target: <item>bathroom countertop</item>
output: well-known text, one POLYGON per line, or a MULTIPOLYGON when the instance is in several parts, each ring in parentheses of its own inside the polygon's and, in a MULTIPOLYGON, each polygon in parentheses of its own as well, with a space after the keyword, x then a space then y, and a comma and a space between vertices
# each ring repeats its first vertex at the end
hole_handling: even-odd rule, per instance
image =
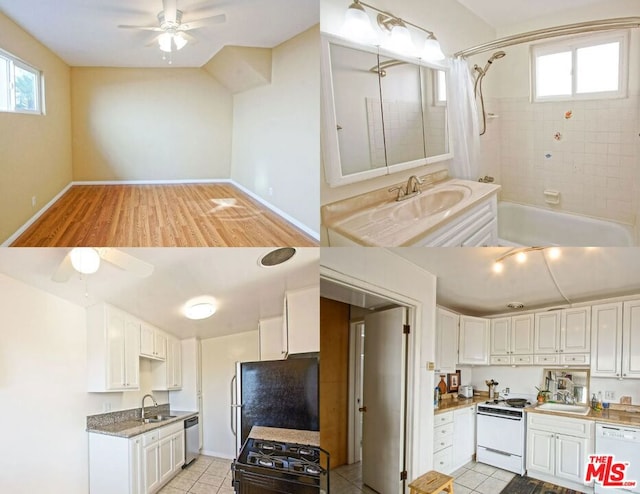
POLYGON ((258 426, 253 426, 248 437, 255 439, 259 439, 267 441, 273 441, 290 443, 320 447, 320 433, 316 431, 301 430, 277 428, 258 426))
POLYGON ((443 179, 422 190, 421 194, 404 201, 395 201, 395 194, 390 193, 388 187, 325 205, 321 209, 323 225, 356 243, 367 246, 407 246, 412 244, 462 215, 485 199, 497 194, 501 187, 499 185, 456 179, 443 179), (410 214, 400 219, 394 216, 394 212, 428 194, 446 189, 469 190, 470 194, 459 202, 448 209, 424 216, 410 214))
POLYGON ((142 423, 139 419, 133 420, 126 420, 109 424, 88 426, 86 432, 115 436, 125 438, 130 438, 150 431, 159 428, 181 421, 183 421, 194 416, 198 415, 198 412, 180 411, 172 410, 166 415, 174 415, 175 417, 159 422, 147 423, 142 423))

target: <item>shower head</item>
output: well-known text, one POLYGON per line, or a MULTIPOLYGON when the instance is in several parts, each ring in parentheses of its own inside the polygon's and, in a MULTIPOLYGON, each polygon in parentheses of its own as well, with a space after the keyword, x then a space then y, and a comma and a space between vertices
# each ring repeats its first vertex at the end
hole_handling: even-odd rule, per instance
POLYGON ((487 62, 487 63, 482 71, 483 74, 487 74, 486 73, 490 67, 494 60, 501 59, 507 54, 503 51, 499 51, 497 52, 496 52, 491 56, 487 62))

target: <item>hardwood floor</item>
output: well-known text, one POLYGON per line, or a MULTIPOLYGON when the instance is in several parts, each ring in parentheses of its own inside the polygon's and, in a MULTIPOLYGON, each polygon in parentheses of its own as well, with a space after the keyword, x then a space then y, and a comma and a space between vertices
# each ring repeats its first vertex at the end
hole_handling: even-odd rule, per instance
POLYGON ((78 185, 71 188, 13 243, 12 247, 94 246, 166 247, 241 246, 317 246, 318 242, 293 226, 230 184, 173 184, 169 185, 78 185))

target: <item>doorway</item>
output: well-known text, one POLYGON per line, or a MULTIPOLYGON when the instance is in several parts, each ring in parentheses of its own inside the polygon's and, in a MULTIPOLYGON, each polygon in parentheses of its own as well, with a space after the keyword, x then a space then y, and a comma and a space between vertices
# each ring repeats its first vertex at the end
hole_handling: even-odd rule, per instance
MULTIPOLYGON (((413 344, 407 323, 413 319, 414 309, 394 300, 328 280, 322 279, 321 284, 321 294, 324 299, 321 305, 321 317, 328 300, 345 305, 348 319, 341 324, 338 331, 347 333, 344 363, 348 369, 348 398, 344 404, 348 409, 341 413, 341 404, 336 404, 335 417, 343 416, 346 422, 339 425, 338 429, 346 434, 346 446, 349 452, 340 464, 347 464, 348 479, 364 492, 395 493, 405 493, 405 473, 409 464, 407 442, 411 429, 408 398, 410 348, 413 344)), ((335 334, 330 337, 324 333, 336 330, 335 321, 327 323, 332 325, 333 329, 329 329, 321 322, 321 355, 335 355, 336 348, 323 347, 323 339, 341 347, 335 334)), ((321 393, 323 397, 331 395, 323 387, 321 378, 321 393)), ((329 405, 325 402, 323 409, 328 411, 329 405)))

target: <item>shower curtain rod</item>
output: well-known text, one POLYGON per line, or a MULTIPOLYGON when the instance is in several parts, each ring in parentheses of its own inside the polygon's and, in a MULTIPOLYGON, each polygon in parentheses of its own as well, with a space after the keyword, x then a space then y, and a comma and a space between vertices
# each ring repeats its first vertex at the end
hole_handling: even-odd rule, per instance
POLYGON ((460 58, 464 58, 481 53, 523 43, 562 36, 597 31, 603 31, 630 28, 636 28, 640 27, 640 17, 623 17, 621 18, 616 18, 585 22, 570 24, 537 30, 510 36, 502 38, 466 49, 455 53, 453 57, 460 58))

